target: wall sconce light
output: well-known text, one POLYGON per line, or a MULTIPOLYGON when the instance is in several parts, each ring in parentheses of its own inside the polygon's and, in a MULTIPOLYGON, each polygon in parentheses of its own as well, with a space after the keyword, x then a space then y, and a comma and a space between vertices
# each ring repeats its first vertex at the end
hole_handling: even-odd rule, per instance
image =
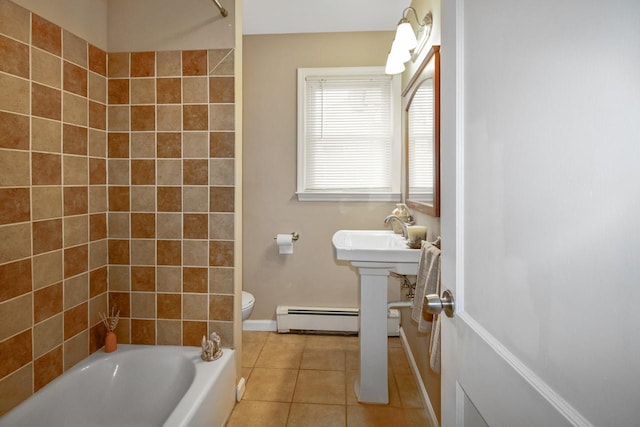
POLYGON ((416 10, 412 7, 407 7, 403 12, 403 17, 398 23, 396 33, 387 61, 385 69, 385 73, 390 74, 397 74, 403 72, 405 68, 404 64, 411 59, 415 60, 426 43, 430 36, 432 25, 432 14, 430 10, 420 22, 416 10), (407 17, 408 11, 412 11, 418 26, 418 31, 416 35, 413 28, 407 17))

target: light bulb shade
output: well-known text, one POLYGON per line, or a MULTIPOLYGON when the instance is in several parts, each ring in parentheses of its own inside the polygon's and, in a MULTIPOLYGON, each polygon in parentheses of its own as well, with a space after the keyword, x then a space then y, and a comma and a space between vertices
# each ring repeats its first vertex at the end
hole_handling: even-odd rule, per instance
POLYGON ((409 50, 414 49, 418 44, 416 36, 411 25, 408 21, 404 20, 398 25, 396 32, 395 41, 398 45, 404 49, 409 50))
POLYGON ((405 63, 411 59, 411 54, 408 49, 405 49, 399 44, 394 40, 391 50, 390 55, 391 55, 399 61, 403 63, 405 63))
POLYGON ((402 73, 405 69, 404 63, 399 60, 391 53, 389 53, 386 64, 385 69, 385 73, 391 75, 402 73))

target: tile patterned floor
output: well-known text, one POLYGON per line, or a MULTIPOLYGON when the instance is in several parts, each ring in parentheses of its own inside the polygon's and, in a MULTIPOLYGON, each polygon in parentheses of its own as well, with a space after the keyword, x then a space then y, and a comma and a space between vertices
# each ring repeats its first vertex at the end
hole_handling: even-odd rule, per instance
POLYGON ((358 337, 285 334, 245 331, 243 335, 243 375, 247 381, 245 394, 241 402, 237 403, 226 427, 420 427, 431 427, 421 397, 399 338, 389 338, 389 375, 390 403, 386 405, 367 405, 358 403, 353 388, 357 368, 358 348, 358 337))

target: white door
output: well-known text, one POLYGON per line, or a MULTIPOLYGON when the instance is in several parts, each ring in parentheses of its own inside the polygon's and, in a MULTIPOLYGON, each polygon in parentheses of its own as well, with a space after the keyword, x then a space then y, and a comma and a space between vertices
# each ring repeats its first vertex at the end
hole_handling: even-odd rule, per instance
POLYGON ((442 426, 640 426, 640 0, 442 0, 442 187, 443 287, 454 290, 458 311, 453 319, 444 318, 442 326, 442 426))

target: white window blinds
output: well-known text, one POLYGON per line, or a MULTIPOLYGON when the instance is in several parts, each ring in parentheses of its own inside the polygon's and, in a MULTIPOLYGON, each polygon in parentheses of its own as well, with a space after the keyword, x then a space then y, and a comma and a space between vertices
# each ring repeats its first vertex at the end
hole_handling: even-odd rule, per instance
POLYGON ((315 70, 303 69, 299 70, 299 90, 303 96, 299 101, 299 136, 298 193, 320 193, 389 194, 399 191, 399 173, 397 153, 399 144, 396 107, 397 103, 394 99, 394 81, 380 69, 377 73, 362 73, 362 69, 350 68, 346 74, 337 74, 336 68, 327 73, 319 73, 315 70))
POLYGON ((409 165, 409 186, 411 194, 425 197, 433 193, 434 177, 433 162, 434 126, 434 113, 433 109, 434 99, 433 79, 431 78, 422 83, 412 100, 408 113, 408 120, 409 126, 408 133, 409 165))

